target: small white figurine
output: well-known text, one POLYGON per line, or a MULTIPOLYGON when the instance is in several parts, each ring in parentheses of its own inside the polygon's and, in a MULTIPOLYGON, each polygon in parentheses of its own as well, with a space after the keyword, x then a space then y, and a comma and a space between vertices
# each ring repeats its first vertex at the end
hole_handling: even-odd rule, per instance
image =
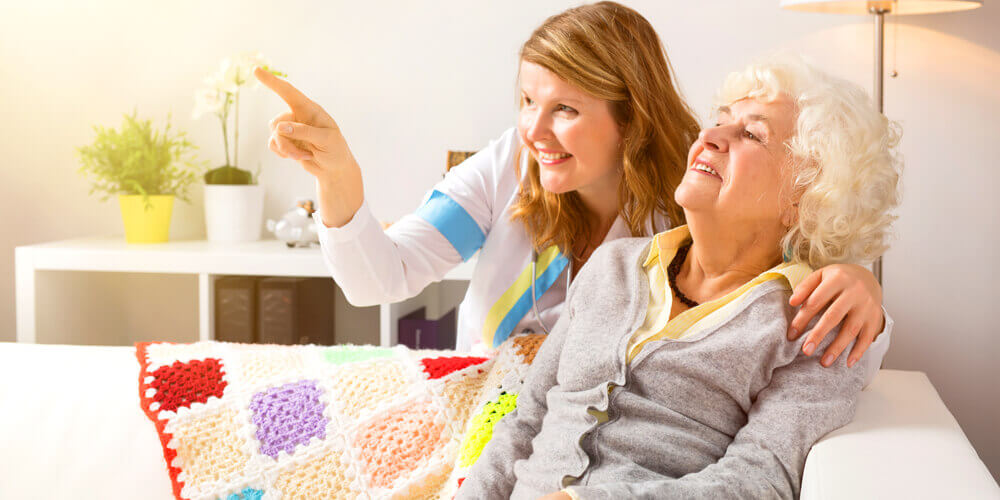
POLYGON ((267 229, 275 235, 276 239, 284 241, 290 249, 298 246, 307 247, 314 243, 319 243, 318 230, 312 216, 315 211, 312 199, 298 199, 296 203, 296 207, 287 212, 279 221, 267 219, 267 229))

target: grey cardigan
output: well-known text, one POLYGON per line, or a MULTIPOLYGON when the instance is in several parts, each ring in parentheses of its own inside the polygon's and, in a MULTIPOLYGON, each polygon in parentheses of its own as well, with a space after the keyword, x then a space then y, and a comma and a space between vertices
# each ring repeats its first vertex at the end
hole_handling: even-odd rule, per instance
MULTIPOLYGON (((567 487, 583 498, 792 498, 798 495, 806 454, 819 437, 851 421, 862 385, 877 371, 881 356, 864 356, 852 369, 846 366, 846 353, 827 369, 800 351, 806 335, 791 343, 784 335, 795 311, 787 303, 790 293, 783 281, 768 281, 747 292, 739 306, 715 327, 687 339, 654 341, 646 344, 629 366, 625 363, 628 338, 643 323, 649 296, 648 282, 643 266, 652 238, 629 238, 607 243, 597 249, 570 288, 564 313, 539 350, 526 377, 515 409, 496 424, 493 436, 456 494, 456 499, 532 499, 567 487)), ((836 336, 832 331, 816 349, 820 353, 836 336)), ((876 342, 888 342, 888 331, 876 342)))

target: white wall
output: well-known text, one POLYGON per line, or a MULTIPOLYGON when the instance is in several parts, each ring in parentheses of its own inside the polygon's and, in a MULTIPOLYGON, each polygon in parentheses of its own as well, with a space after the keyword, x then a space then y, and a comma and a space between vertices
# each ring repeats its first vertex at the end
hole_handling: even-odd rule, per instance
MULTIPOLYGON (((212 117, 191 121, 192 94, 223 57, 244 50, 262 50, 299 87, 337 118, 365 172, 367 197, 379 218, 394 219, 414 209, 426 188, 440 178, 447 149, 479 148, 514 123, 514 76, 517 47, 544 18, 576 3, 551 0, 396 2, 295 1, 286 2, 178 1, 153 6, 124 0, 16 2, 0 1, 0 172, 0 340, 14 340, 14 246, 87 235, 122 233, 117 204, 87 196, 88 184, 78 173, 74 148, 92 140, 91 125, 117 126, 132 107, 161 123, 170 109, 177 124, 201 147, 201 156, 220 165, 223 159, 219 128, 212 117)), ((901 18, 887 29, 887 62, 895 48, 899 77, 886 81, 886 113, 904 125, 905 196, 897 228, 898 240, 885 258, 885 302, 897 324, 886 366, 926 371, 994 474, 1000 474, 1000 395, 997 329, 989 314, 1000 300, 996 285, 1000 174, 994 165, 1000 133, 1000 41, 1000 6, 990 2, 974 12, 901 18)), ((651 21, 666 44, 685 95, 699 112, 707 111, 712 93, 724 75, 756 55, 778 48, 797 48, 828 70, 867 86, 871 86, 872 31, 869 18, 796 13, 779 10, 777 0, 683 2, 627 1, 651 21)), ((266 151, 266 121, 284 109, 279 99, 262 89, 243 98, 240 158, 245 167, 263 166, 262 182, 267 188, 266 217, 276 217, 298 197, 315 193, 311 178, 296 165, 266 151)), ((182 318, 153 334, 187 340, 194 326, 190 282, 142 278, 95 280, 94 303, 72 306, 97 309, 137 286, 154 288, 153 297, 180 297, 155 307, 161 317, 182 318)), ((174 239, 204 237, 201 191, 193 191, 193 205, 178 204, 170 233, 174 239)), ((52 338, 85 340, 96 333, 85 325, 39 321, 59 329, 52 338)), ((78 296, 47 297, 49 315, 78 296)), ((63 278, 79 286, 79 276, 63 278)), ((141 324, 133 315, 126 325, 141 324)))

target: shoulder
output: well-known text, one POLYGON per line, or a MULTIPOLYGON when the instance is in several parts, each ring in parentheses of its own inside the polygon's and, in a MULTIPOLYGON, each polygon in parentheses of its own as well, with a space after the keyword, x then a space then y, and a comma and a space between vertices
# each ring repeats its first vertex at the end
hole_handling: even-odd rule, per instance
POLYGON ((518 183, 515 166, 520 156, 521 143, 515 126, 504 131, 499 137, 490 140, 487 145, 461 163, 450 169, 445 177, 457 180, 467 184, 481 184, 485 187, 500 188, 514 186, 518 183))
POLYGON ((506 150, 515 150, 520 147, 521 143, 517 130, 517 128, 512 126, 504 131, 498 138, 490 141, 490 145, 496 145, 498 148, 506 150))
POLYGON ((525 163, 527 152, 522 153, 523 144, 517 131, 516 127, 510 127, 499 138, 491 142, 491 146, 495 148, 495 177, 498 181, 498 185, 515 186, 520 182, 518 174, 523 177, 527 173, 527 169, 523 167, 525 163), (523 166, 520 169, 516 168, 519 162, 523 166))
POLYGON ((787 338, 787 331, 796 310, 787 303, 791 293, 787 288, 787 284, 772 279, 759 284, 746 291, 732 301, 720 307, 712 313, 717 316, 716 322, 722 330, 736 332, 735 337, 721 336, 729 341, 733 341, 747 349, 776 354, 780 353, 779 357, 787 362, 793 358, 797 349, 796 344, 803 344, 801 336, 798 342, 790 342, 787 338))
POLYGON ((745 300, 747 304, 746 311, 755 314, 766 314, 776 318, 786 318, 789 322, 796 309, 787 303, 793 292, 784 280, 771 280, 760 284, 748 291, 745 300))

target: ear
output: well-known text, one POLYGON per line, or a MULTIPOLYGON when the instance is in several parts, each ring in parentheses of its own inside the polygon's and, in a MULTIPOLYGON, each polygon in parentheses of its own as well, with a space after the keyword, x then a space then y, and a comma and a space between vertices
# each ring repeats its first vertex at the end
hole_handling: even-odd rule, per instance
POLYGON ((781 222, 784 227, 790 228, 798 223, 799 215, 799 204, 806 189, 796 187, 794 174, 797 170, 796 165, 793 158, 789 158, 782 171, 782 188, 780 198, 784 206, 781 213, 781 222))
POLYGON ((784 227, 789 228, 795 225, 798 221, 798 203, 796 202, 786 207, 782 214, 781 220, 784 227))

